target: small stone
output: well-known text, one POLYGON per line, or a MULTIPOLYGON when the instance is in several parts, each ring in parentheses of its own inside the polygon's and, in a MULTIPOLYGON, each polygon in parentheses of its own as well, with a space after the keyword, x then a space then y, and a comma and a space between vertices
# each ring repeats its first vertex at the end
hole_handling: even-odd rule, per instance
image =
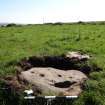
POLYGON ((85 54, 81 54, 80 52, 68 52, 65 56, 68 58, 73 59, 82 60, 86 60, 90 59, 90 56, 85 54))

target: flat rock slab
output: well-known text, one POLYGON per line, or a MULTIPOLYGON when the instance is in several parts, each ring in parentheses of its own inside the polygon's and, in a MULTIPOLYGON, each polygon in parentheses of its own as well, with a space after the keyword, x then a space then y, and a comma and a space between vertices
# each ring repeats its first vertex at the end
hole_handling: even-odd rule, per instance
POLYGON ((71 51, 73 52, 69 52, 64 56, 71 59, 77 59, 79 61, 86 61, 91 58, 90 57, 90 56, 86 54, 82 54, 79 52, 75 52, 71 51))
POLYGON ((22 71, 19 76, 19 79, 22 81, 28 82, 27 83, 32 85, 33 89, 36 94, 45 95, 79 95, 82 91, 81 86, 87 78, 87 76, 83 73, 81 71, 75 70, 62 70, 49 67, 41 68, 43 67, 34 67, 36 68, 32 68, 26 71, 22 71))

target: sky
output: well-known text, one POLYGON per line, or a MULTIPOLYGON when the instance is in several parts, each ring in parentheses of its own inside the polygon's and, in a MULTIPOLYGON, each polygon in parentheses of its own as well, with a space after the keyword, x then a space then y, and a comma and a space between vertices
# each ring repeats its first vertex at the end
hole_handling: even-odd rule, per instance
POLYGON ((104 12, 105 8, 105 0, 0 0, 0 22, 17 23, 21 23, 25 24, 30 23, 28 24, 41 23, 58 22, 69 22, 86 21, 103 21, 105 20, 105 16, 104 12))

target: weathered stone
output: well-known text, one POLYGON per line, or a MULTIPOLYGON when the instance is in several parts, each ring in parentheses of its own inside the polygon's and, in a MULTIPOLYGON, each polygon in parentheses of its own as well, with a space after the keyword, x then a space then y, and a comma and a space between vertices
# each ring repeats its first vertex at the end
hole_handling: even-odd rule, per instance
POLYGON ((85 54, 82 54, 78 52, 68 52, 65 56, 71 59, 83 60, 87 60, 90 59, 90 56, 85 54))
POLYGON ((35 93, 37 89, 38 90, 40 94, 44 94, 45 95, 51 93, 56 95, 60 95, 62 93, 64 95, 78 95, 80 94, 82 90, 80 86, 80 85, 84 83, 84 82, 87 78, 87 76, 83 73, 77 70, 66 70, 68 71, 53 68, 49 67, 41 68, 42 67, 38 68, 40 67, 34 67, 36 68, 32 68, 26 71, 22 71, 19 76, 19 79, 22 81, 26 81, 34 87, 35 87, 35 93))

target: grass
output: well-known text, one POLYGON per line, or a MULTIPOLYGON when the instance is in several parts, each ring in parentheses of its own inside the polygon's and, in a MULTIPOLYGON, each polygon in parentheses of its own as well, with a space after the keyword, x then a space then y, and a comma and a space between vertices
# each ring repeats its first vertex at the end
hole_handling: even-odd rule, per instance
POLYGON ((17 62, 24 57, 26 57, 34 55, 57 55, 62 54, 68 51, 80 51, 85 52, 88 54, 92 55, 92 60, 91 62, 96 64, 102 68, 103 70, 99 72, 94 72, 89 75, 90 79, 86 82, 85 86, 85 90, 78 99, 74 102, 73 101, 73 105, 105 105, 105 99, 104 101, 105 95, 105 25, 103 24, 68 24, 56 25, 46 24, 44 25, 32 25, 22 26, 4 27, 0 27, 0 76, 5 76, 11 74, 15 74, 15 69, 14 67, 16 63, 17 62))

